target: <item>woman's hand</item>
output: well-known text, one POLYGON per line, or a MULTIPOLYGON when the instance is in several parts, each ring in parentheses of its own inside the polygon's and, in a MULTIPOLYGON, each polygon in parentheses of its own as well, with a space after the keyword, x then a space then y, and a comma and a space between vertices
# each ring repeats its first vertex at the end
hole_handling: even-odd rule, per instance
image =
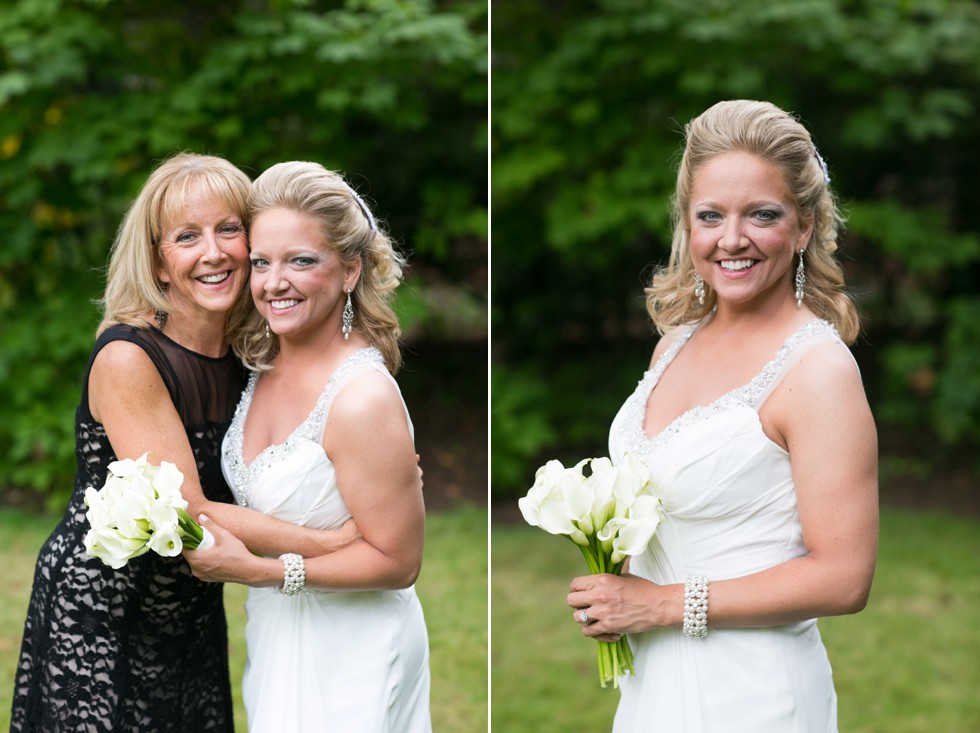
POLYGON ((618 640, 623 634, 639 632, 658 627, 680 626, 683 615, 683 587, 679 585, 660 586, 634 575, 595 574, 577 577, 571 582, 567 602, 573 610, 573 620, 581 625, 583 635, 602 641, 612 642, 618 640), (586 615, 583 622, 583 610, 586 615))
POLYGON ((309 554, 311 556, 327 555, 345 548, 363 539, 360 530, 354 520, 350 517, 339 529, 325 530, 317 530, 317 539, 315 551, 309 554))
POLYGON ((182 553, 191 568, 192 572, 198 579, 209 582, 235 582, 250 585, 260 585, 264 583, 255 583, 250 575, 255 571, 255 562, 260 559, 253 555, 241 541, 231 533, 201 514, 201 525, 214 536, 214 544, 206 550, 194 550, 184 549, 182 553))

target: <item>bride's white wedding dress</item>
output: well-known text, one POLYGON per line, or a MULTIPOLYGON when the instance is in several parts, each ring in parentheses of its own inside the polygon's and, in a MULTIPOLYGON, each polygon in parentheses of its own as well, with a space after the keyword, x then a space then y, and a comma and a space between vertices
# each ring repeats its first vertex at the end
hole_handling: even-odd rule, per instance
MULTIPOLYGON (((248 658, 242 687, 250 733, 430 733, 427 633, 422 610, 413 587, 391 591, 330 592, 307 589, 289 598, 274 588, 250 588, 247 603, 246 641, 248 658)), ((268 447, 247 465, 242 452, 243 429, 258 377, 252 374, 222 447, 222 468, 240 503, 285 521, 320 529, 338 529, 350 516, 337 485, 333 465, 321 446, 324 428, 332 401, 348 383, 367 372, 381 372, 391 379, 377 350, 372 347, 355 352, 331 377, 309 418, 282 444, 268 447)))
MULTIPOLYGON (((661 584, 683 583, 688 575, 706 575, 711 582, 738 577, 766 569, 805 554, 789 455, 764 434, 758 412, 767 397, 810 346, 831 341, 846 349, 829 323, 815 320, 790 337, 756 378, 710 405, 687 411, 654 438, 643 431, 646 404, 660 377, 697 327, 687 328, 646 374, 612 423, 609 454, 617 458, 627 451, 648 465, 662 492, 664 519, 646 552, 631 559, 630 572, 661 584)), ((614 733, 832 733, 837 730, 836 699, 830 665, 814 619, 771 628, 711 629, 709 588, 709 630, 706 639, 687 638, 679 628, 653 630, 629 636, 635 655, 635 677, 621 677, 621 699, 614 722, 614 733)))

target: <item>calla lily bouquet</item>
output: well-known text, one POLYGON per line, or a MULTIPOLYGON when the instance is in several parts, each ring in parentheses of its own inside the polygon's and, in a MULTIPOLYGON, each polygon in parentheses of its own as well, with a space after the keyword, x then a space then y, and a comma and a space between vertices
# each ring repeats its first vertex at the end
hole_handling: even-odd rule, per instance
MULTIPOLYGON (((627 559, 644 551, 657 530, 662 517, 661 502, 657 496, 647 468, 627 454, 616 466, 607 458, 585 459, 569 469, 556 460, 550 461, 536 471, 534 485, 519 502, 520 510, 528 523, 555 535, 566 536, 580 548, 592 574, 605 573, 620 575, 627 559), (585 467, 592 469, 586 476, 585 467)), ((634 673, 632 652, 625 635, 615 642, 599 641, 598 660, 600 684, 605 688, 610 680, 616 688, 620 676, 634 673)))
POLYGON ((85 490, 86 515, 91 527, 84 537, 86 552, 114 569, 122 568, 129 560, 151 551, 165 557, 177 556, 185 546, 190 549, 205 549, 213 543, 213 537, 188 515, 187 505, 180 492, 184 477, 174 464, 164 461, 158 467, 148 462, 148 453, 135 460, 127 459, 110 463, 104 486, 97 491, 90 486, 85 490))

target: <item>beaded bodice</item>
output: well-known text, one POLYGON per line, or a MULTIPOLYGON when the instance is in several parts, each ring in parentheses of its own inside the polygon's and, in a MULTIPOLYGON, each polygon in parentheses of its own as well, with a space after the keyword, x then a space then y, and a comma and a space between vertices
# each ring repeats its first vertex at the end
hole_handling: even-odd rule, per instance
POLYGON ((368 365, 377 365, 384 371, 384 362, 381 353, 374 347, 368 347, 357 351, 345 360, 335 371, 325 386, 309 416, 295 428, 283 443, 271 445, 262 450, 250 464, 246 462, 243 448, 245 423, 259 377, 258 373, 252 374, 237 407, 222 449, 224 470, 240 506, 250 506, 249 488, 270 468, 283 462, 301 447, 312 443, 319 444, 322 439, 327 411, 337 393, 353 374, 368 365))
POLYGON ((663 446, 684 430, 711 417, 738 407, 749 407, 757 410, 764 400, 776 385, 778 379, 784 372, 788 357, 803 343, 820 336, 839 339, 836 330, 829 322, 814 319, 788 338, 774 356, 751 381, 730 391, 707 405, 694 407, 677 417, 655 436, 646 436, 643 427, 646 406, 649 396, 667 367, 701 324, 696 324, 686 327, 639 382, 636 389, 623 408, 619 424, 620 436, 629 452, 635 454, 663 446))

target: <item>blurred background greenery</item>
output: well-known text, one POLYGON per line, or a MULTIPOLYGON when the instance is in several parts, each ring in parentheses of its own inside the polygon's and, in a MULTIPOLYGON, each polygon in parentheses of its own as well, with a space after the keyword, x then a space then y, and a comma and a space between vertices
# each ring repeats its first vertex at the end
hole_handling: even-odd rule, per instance
MULTIPOLYGON (((485 730, 487 718, 487 384, 487 198, 487 6, 484 0, 227 0, 217 3, 163 0, 3 0, 0 9, 0 501, 0 520, 9 577, 0 598, 1 722, 8 715, 13 673, 37 550, 64 507, 75 471, 73 417, 99 313, 93 301, 101 292, 108 249, 126 208, 158 161, 182 150, 223 156, 254 177, 271 164, 289 159, 312 160, 345 173, 409 256, 410 268, 396 306, 405 331, 405 365, 398 378, 414 421, 429 514, 425 565, 418 586, 428 620, 433 673, 433 719, 441 729, 463 733, 485 730)), ((238 680, 244 662, 242 588, 228 588, 233 673, 238 680)), ((239 703, 238 725, 246 726, 239 703)))
POLYGON ((126 207, 158 161, 182 150, 223 155, 253 177, 271 164, 290 159, 313 160, 345 173, 409 254, 411 266, 397 306, 406 331, 405 369, 399 377, 416 424, 429 504, 444 505, 469 496, 485 503, 487 479, 487 6, 483 0, 229 0, 221 3, 109 0, 6 0, 0 8, 0 393, 0 489, 5 497, 44 497, 50 509, 63 506, 73 478, 73 414, 99 314, 92 302, 101 292, 108 249, 126 207))
POLYGON ((669 253, 668 206, 686 122, 721 98, 764 98, 798 115, 814 136, 849 218, 840 253, 848 282, 864 319, 864 333, 854 348, 881 433, 882 496, 934 502, 954 493, 949 505, 978 507, 980 424, 980 232, 976 220, 980 207, 980 5, 973 0, 702 0, 548 0, 493 4, 491 168, 492 278, 492 497, 510 503, 531 485, 535 468, 551 457, 574 462, 587 455, 605 455, 608 424, 645 369, 655 340, 644 306, 642 288, 669 253))

